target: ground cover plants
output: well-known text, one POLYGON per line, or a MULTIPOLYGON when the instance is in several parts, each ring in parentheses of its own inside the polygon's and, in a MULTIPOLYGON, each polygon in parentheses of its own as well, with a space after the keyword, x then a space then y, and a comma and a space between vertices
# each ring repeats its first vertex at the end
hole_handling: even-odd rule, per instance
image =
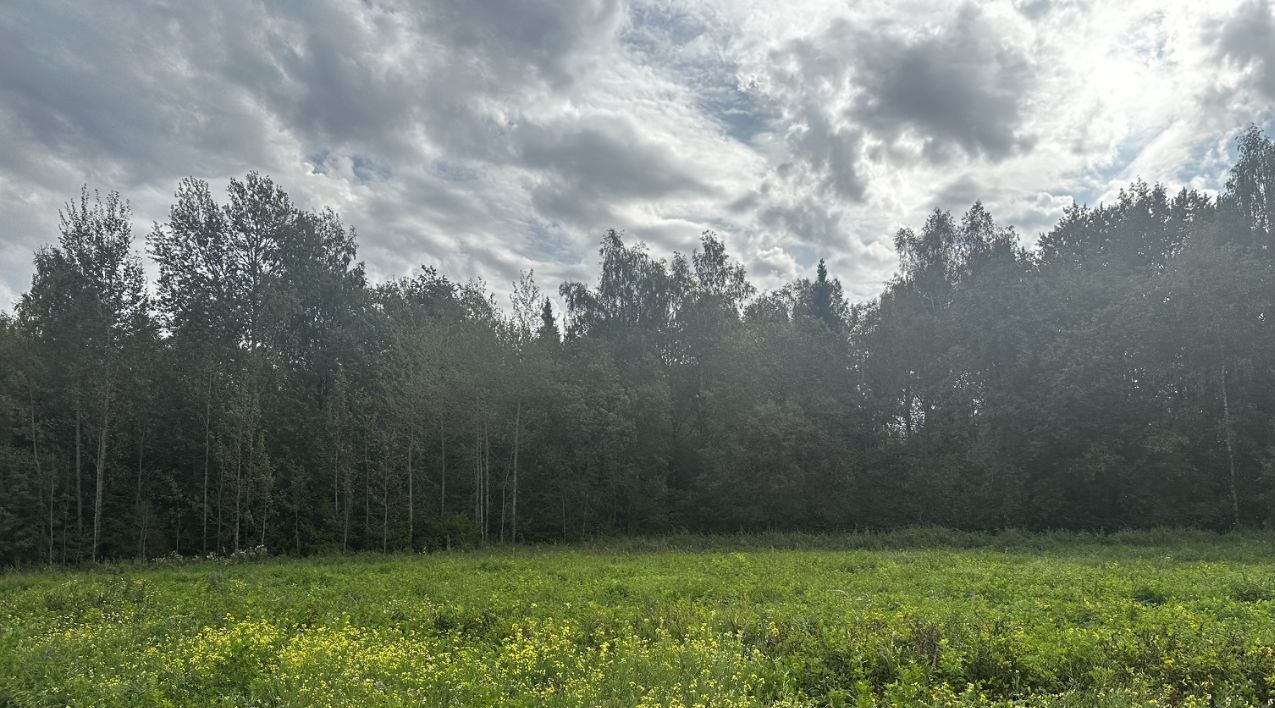
POLYGON ((1175 531, 1116 534, 980 534, 922 530, 887 534, 629 539, 575 546, 227 562, 190 561, 69 571, 24 571, 0 575, 0 705, 641 705, 662 706, 775 705, 805 706, 958 705, 1259 705, 1275 693, 1275 534, 1175 531))

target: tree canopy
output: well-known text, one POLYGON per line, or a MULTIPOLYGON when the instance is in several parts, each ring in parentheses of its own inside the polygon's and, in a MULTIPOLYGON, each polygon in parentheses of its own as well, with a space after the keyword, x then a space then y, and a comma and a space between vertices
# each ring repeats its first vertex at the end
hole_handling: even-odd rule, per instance
POLYGON ((36 252, 33 282, 13 313, 0 321, 0 566, 234 551, 258 545, 293 553, 420 549, 479 543, 569 540, 597 535, 693 531, 877 529, 922 523, 964 528, 1103 529, 1180 525, 1222 529, 1275 522, 1275 350, 1270 323, 1275 292, 1275 144, 1254 128, 1237 140, 1237 160, 1220 195, 1134 182, 1109 203, 1074 206, 1028 250, 978 202, 962 215, 937 210, 894 237, 900 269, 874 301, 852 304, 822 259, 810 277, 761 293, 716 233, 706 231, 690 254, 662 258, 611 229, 601 237, 597 281, 562 283, 560 312, 528 271, 503 309, 481 281, 458 282, 428 266, 410 278, 370 284, 357 257, 356 235, 334 212, 301 210, 266 176, 251 172, 219 199, 202 180, 182 180, 167 219, 144 239, 157 278, 147 285, 127 201, 84 191, 63 210, 57 243, 36 252))

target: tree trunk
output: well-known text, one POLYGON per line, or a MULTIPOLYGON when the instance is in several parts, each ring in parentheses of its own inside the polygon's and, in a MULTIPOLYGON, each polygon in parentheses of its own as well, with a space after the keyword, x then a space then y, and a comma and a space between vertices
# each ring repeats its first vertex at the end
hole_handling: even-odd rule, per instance
POLYGON ((242 440, 238 440, 235 467, 235 502, 234 506, 235 520, 235 526, 233 536, 233 551, 240 551, 240 539, 241 517, 242 467, 243 447, 242 440))
POLYGON ((513 543, 518 543, 518 462, 520 419, 521 401, 517 401, 514 428, 514 444, 512 468, 512 477, 511 534, 513 543))
POLYGON ((147 525, 148 518, 143 512, 141 530, 141 555, 143 562, 146 555, 147 525))
POLYGON ((262 495, 261 515, 259 541, 259 546, 264 548, 268 527, 269 515, 271 510, 272 492, 272 476, 266 476, 263 486, 262 495))
MULTIPOLYGON (((353 465, 348 462, 345 468, 341 468, 339 472, 341 481, 343 526, 342 527, 342 549, 343 553, 347 551, 353 512, 353 465)), ((340 449, 339 444, 335 452, 339 456, 340 449)))
POLYGON ((383 514, 382 523, 382 553, 388 552, 388 487, 389 470, 388 457, 389 447, 384 450, 385 458, 381 461, 382 473, 382 510, 383 514))
POLYGON ((408 439, 407 464, 408 500, 408 540, 409 550, 414 551, 414 488, 412 464, 413 462, 413 446, 414 438, 410 433, 408 439))
MULTIPOLYGON (((261 508, 259 528, 259 541, 258 545, 264 548, 268 527, 273 491, 273 474, 266 470, 260 476, 260 484, 258 488, 261 495, 261 508)), ((254 455, 250 458, 250 462, 258 458, 257 451, 265 459, 266 451, 265 432, 263 428, 254 433, 255 444, 254 449, 254 455)))
POLYGON ((1228 458, 1229 474, 1229 488, 1232 516, 1232 526, 1238 528, 1240 521, 1236 477, 1236 469, 1233 445, 1233 436, 1230 412, 1228 391, 1226 381, 1226 368, 1224 364, 1221 368, 1221 390, 1223 406, 1224 436, 1228 458))
POLYGON ((912 396, 910 387, 906 387, 904 394, 904 412, 905 440, 911 441, 913 430, 913 415, 912 396))
POLYGON ((203 480, 202 546, 204 554, 208 553, 208 527, 209 505, 208 495, 209 487, 210 441, 210 423, 212 383, 213 375, 210 369, 206 391, 205 410, 203 480))
POLYGON ((48 550, 50 567, 54 565, 55 531, 55 510, 56 480, 56 465, 51 465, 49 479, 49 504, 48 513, 49 543, 48 550))
POLYGON ((139 426, 135 505, 136 507, 138 531, 138 561, 145 561, 145 514, 143 504, 143 466, 144 444, 144 427, 139 426))
POLYGON ((67 494, 64 490, 62 497, 62 532, 61 565, 67 564, 68 554, 68 533, 70 525, 69 522, 69 499, 67 494))
POLYGON ((482 517, 482 457, 481 434, 476 424, 475 429, 474 458, 474 482, 475 486, 474 501, 474 512, 475 522, 480 532, 480 540, 485 540, 485 529, 482 517))
POLYGON ((75 406, 75 465, 76 499, 76 556, 77 562, 82 560, 83 526, 83 501, 82 478, 82 457, 81 453, 82 447, 82 406, 80 396, 77 390, 75 406))
POLYGON ((483 430, 483 456, 482 460, 483 490, 484 541, 488 540, 489 534, 490 505, 491 501, 490 489, 491 483, 489 426, 484 419, 483 430))
POLYGON ((370 465, 369 440, 370 436, 365 435, 364 444, 365 457, 364 462, 365 492, 365 510, 364 547, 366 550, 370 535, 370 465))
POLYGON ((107 452, 107 441, 109 436, 110 414, 110 404, 109 399, 104 407, 102 428, 100 432, 96 468, 93 527, 93 545, 91 551, 91 561, 96 563, 98 548, 100 541, 104 484, 104 474, 107 452))
POLYGON ((445 427, 440 417, 440 517, 440 521, 444 518, 446 514, 445 508, 446 504, 446 444, 445 427))
POLYGON ((342 552, 345 553, 348 549, 348 543, 352 512, 352 482, 348 471, 343 474, 344 481, 343 486, 345 493, 345 500, 343 517, 342 538, 342 552))
MULTIPOLYGON (((28 387, 30 422, 33 462, 35 469, 36 479, 41 479, 42 473, 39 456, 34 396, 33 391, 28 387)), ((51 467, 49 481, 49 511, 48 534, 48 557, 49 565, 53 566, 54 548, 54 501, 55 489, 53 469, 51 467)))
POLYGON ((223 548, 222 538, 223 528, 223 514, 225 483, 225 465, 219 462, 218 473, 218 483, 217 508, 216 549, 220 553, 223 548))

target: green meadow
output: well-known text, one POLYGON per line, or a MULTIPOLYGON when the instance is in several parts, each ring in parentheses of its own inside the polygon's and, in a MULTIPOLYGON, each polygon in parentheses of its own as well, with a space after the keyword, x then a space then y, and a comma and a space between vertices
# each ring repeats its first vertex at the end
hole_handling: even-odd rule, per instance
POLYGON ((973 534, 925 529, 879 535, 702 537, 624 540, 574 546, 246 561, 172 561, 86 570, 10 572, 0 577, 0 706, 556 705, 569 706, 1011 706, 1242 706, 1266 704, 1275 690, 1275 535, 1169 531, 1114 534, 973 534))

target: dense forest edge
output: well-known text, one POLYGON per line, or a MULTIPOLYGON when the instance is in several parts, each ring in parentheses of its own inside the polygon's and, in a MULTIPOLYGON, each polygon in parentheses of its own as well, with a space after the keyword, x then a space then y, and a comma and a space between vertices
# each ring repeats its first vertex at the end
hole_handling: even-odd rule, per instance
POLYGON ((289 553, 417 550, 482 544, 572 541, 602 536, 757 531, 820 532, 936 525, 973 531, 1002 529, 1102 531, 1179 525, 1211 530, 1269 527, 1275 519, 1275 351, 1269 319, 1275 291, 1275 143, 1253 127, 1235 141, 1236 161, 1219 195, 1136 182, 1100 206, 1075 205, 1029 250, 977 202, 963 216, 934 210, 919 230, 903 229, 894 238, 901 267, 875 301, 853 304, 826 267, 775 291, 759 292, 716 234, 706 231, 692 254, 663 259, 609 231, 602 238, 597 282, 560 285, 560 312, 527 272, 503 309, 481 281, 458 282, 427 266, 414 277, 372 284, 357 259, 356 235, 333 211, 301 211, 269 177, 250 172, 219 197, 197 178, 180 182, 167 220, 136 240, 129 205, 120 195, 83 192, 62 210, 57 244, 37 251, 32 285, 11 314, 0 318, 0 565, 62 564, 240 551, 260 546, 289 553), (158 277, 148 284, 139 250, 144 247, 158 277))

